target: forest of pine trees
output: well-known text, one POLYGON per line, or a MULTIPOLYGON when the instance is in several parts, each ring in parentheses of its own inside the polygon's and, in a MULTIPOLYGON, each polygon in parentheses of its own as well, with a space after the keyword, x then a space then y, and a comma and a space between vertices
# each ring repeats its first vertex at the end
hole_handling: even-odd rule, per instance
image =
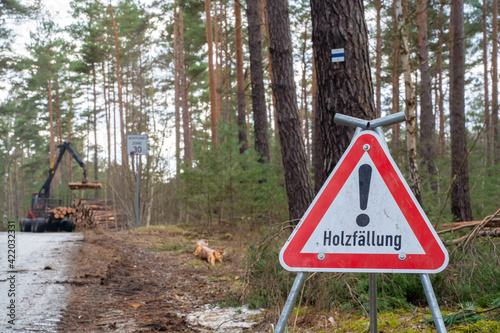
POLYGON ((284 221, 297 222, 349 144, 353 130, 333 123, 336 112, 366 119, 406 112, 407 122, 383 129, 392 154, 432 222, 479 220, 499 209, 500 147, 498 124, 498 1, 428 0, 358 1, 310 0, 203 0, 69 0, 69 13, 58 13, 33 5, 34 1, 0 0, 0 169, 2 173, 0 193, 3 222, 24 218, 33 192, 40 190, 59 144, 69 140, 86 162, 90 180, 102 181, 104 190, 71 193, 65 183, 82 180, 81 168, 68 157, 56 173, 52 194, 68 203, 80 196, 108 198, 127 214, 129 227, 135 224, 135 164, 126 150, 126 134, 148 134, 149 155, 140 158, 140 219, 143 226, 182 223, 270 223, 284 221), (345 63, 331 64, 331 49, 345 48, 345 63), (30 30, 29 41, 18 38, 20 28, 30 30))

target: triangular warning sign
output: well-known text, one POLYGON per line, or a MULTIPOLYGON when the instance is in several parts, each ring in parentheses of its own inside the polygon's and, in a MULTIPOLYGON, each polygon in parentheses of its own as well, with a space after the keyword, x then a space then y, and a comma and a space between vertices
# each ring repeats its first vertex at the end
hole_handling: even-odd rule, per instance
POLYGON ((443 270, 448 264, 448 253, 410 189, 392 158, 385 144, 374 131, 363 131, 355 137, 294 231, 280 252, 280 263, 286 269, 292 271, 368 272, 399 272, 436 273, 443 270))

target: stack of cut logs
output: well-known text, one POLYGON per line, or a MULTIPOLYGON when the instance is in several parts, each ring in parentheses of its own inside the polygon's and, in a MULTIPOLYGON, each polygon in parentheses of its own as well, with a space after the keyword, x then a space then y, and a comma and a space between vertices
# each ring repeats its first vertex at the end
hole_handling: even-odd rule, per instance
POLYGON ((66 217, 66 216, 70 214, 74 214, 76 211, 76 209, 75 208, 65 207, 59 207, 52 210, 51 213, 53 219, 62 219, 66 217))
POLYGON ((122 227, 121 220, 125 217, 117 212, 115 212, 112 201, 101 199, 78 199, 72 203, 72 207, 76 210, 68 217, 74 222, 76 230, 99 229, 117 229, 122 227))

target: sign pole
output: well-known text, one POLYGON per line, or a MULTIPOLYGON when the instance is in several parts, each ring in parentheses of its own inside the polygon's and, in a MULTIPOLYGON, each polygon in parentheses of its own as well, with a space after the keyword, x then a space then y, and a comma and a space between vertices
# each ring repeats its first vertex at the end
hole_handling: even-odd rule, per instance
POLYGON ((136 229, 140 228, 139 227, 139 180, 139 157, 140 155, 136 153, 135 155, 136 161, 136 229))
POLYGON ((377 327, 377 321, 378 323, 377 314, 377 278, 376 273, 369 273, 369 304, 370 326, 370 333, 376 333, 378 332, 377 327))
POLYGON ((434 293, 432 285, 428 274, 420 274, 421 281, 424 289, 429 306, 433 317, 437 332, 440 333, 445 333, 447 332, 442 315, 439 308, 436 297, 434 293))
POLYGON ((127 150, 133 158, 132 163, 134 162, 134 157, 135 155, 136 167, 136 208, 135 206, 136 214, 136 229, 140 228, 139 227, 140 212, 139 207, 139 188, 140 176, 139 178, 140 166, 139 162, 140 160, 140 155, 148 155, 148 147, 147 143, 148 139, 148 135, 140 134, 127 134, 127 150))
POLYGON ((291 290, 277 324, 274 333, 282 333, 286 327, 288 319, 294 306, 297 297, 304 282, 306 274, 305 272, 298 272, 291 290))

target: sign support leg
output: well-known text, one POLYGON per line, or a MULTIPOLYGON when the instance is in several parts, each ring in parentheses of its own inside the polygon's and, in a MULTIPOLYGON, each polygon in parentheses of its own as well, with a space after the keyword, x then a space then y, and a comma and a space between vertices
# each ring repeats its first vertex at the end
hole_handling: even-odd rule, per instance
POLYGON ((140 228, 139 227, 139 155, 137 155, 135 156, 136 160, 136 229, 140 228))
POLYGON ((289 294, 286 302, 275 329, 273 333, 282 333, 286 327, 287 321, 290 315, 295 303, 297 297, 304 282, 306 276, 306 272, 298 272, 296 278, 289 294))
POLYGON ((376 273, 369 273, 369 298, 370 320, 370 333, 377 333, 377 278, 376 273))
POLYGON ((420 274, 421 281, 424 289, 429 306, 433 317, 437 332, 440 333, 445 333, 447 332, 437 301, 430 279, 428 274, 420 274))

